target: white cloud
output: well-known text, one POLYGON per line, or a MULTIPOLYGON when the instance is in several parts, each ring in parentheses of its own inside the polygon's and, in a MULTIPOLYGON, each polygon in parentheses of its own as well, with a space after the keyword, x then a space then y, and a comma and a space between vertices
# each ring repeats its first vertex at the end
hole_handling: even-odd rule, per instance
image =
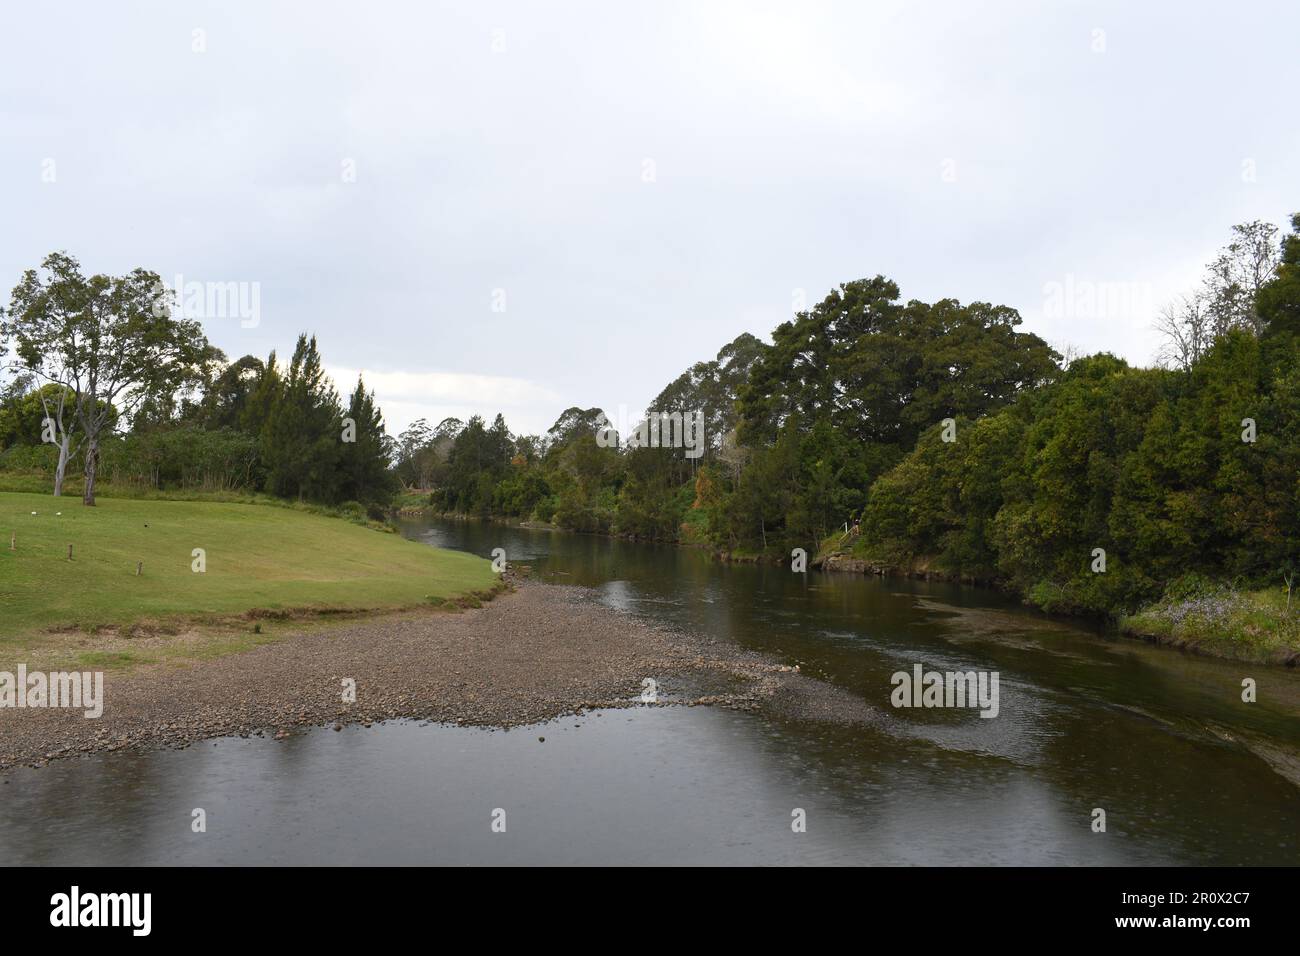
POLYGON ((35 5, 15 6, 0 36, 0 179, 6 226, 0 233, 0 278, 8 287, 52 250, 67 249, 89 270, 119 274, 139 265, 169 276, 260 282, 262 323, 207 322, 207 333, 228 355, 259 355, 313 332, 327 361, 364 369, 435 367, 441 372, 375 371, 371 379, 394 429, 411 417, 503 411, 513 431, 542 431, 569 405, 642 408, 672 379, 744 330, 765 336, 790 315, 794 288, 815 303, 838 283, 882 273, 899 282, 904 297, 1004 303, 1022 310, 1026 330, 1146 362, 1154 347, 1147 313, 1085 323, 1045 316, 1043 284, 1066 277, 1149 285, 1156 306, 1197 275, 1237 221, 1286 221, 1300 196, 1300 136, 1277 115, 1296 80, 1300 9, 1247 3, 1232 16, 1170 18, 1158 5, 1103 4, 1102 16, 1068 3, 1036 6, 810 0, 565 4, 409 5, 401 17, 322 16, 311 3, 163 5, 125 0, 115 5, 82 5, 72 32, 35 5), (1188 138, 1215 116, 1232 117, 1213 137, 1188 138), (207 29, 207 53, 191 52, 194 26, 207 29), (1107 53, 1090 47, 1098 23, 1107 30, 1107 53), (44 159, 57 160, 57 183, 42 182, 44 159), (508 292, 509 311, 492 311, 495 288, 508 292), (342 180, 342 160, 356 159, 356 181, 342 180), (645 158, 656 162, 655 182, 642 181, 645 158), (1242 181, 1242 161, 1255 163, 1258 179, 1242 181), (506 51, 492 52, 494 30, 504 30, 506 51))
POLYGON ((546 430, 566 407, 558 394, 547 386, 526 379, 504 376, 451 372, 376 371, 327 365, 326 370, 343 397, 351 392, 359 375, 363 378, 367 388, 374 391, 377 402, 383 411, 388 432, 394 436, 421 417, 435 424, 446 416, 466 420, 477 413, 489 421, 499 412, 504 414, 508 425, 515 433, 538 433, 546 430))

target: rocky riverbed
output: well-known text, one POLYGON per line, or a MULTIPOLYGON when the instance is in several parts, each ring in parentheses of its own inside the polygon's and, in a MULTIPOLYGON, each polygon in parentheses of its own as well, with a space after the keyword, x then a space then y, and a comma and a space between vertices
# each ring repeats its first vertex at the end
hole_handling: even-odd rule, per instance
POLYGON ((103 716, 93 720, 72 709, 0 709, 0 771, 98 752, 181 747, 219 736, 287 736, 311 728, 406 718, 500 728, 536 723, 585 710, 654 705, 719 705, 745 710, 765 708, 796 716, 854 722, 881 720, 879 714, 855 697, 801 674, 797 662, 776 661, 703 636, 648 626, 603 605, 586 589, 525 581, 483 607, 455 613, 428 611, 383 614, 296 633, 243 652, 189 664, 162 664, 105 673, 103 716))

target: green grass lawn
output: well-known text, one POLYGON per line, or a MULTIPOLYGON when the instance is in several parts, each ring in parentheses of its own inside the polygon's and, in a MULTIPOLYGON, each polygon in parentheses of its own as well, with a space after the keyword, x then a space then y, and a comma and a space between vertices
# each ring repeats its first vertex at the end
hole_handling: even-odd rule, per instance
POLYGON ((493 588, 497 581, 488 560, 468 554, 436 549, 342 520, 279 507, 232 503, 101 498, 97 507, 87 508, 76 498, 0 492, 0 649, 17 650, 36 634, 140 623, 218 620, 253 610, 294 611, 399 608, 431 603, 493 588), (194 549, 205 551, 206 571, 192 570, 194 549), (16 551, 9 550, 11 532, 16 534, 16 551), (73 545, 73 561, 67 561, 67 545, 73 545), (137 562, 143 562, 143 575, 136 576, 137 562))

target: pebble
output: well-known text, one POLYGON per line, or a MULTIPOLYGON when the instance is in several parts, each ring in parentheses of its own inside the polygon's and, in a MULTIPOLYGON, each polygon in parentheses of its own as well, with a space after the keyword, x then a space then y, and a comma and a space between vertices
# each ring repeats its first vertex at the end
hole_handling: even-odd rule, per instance
POLYGON ((64 711, 25 712, 21 721, 0 710, 0 780, 6 768, 84 753, 181 747, 201 740, 235 736, 282 740, 295 735, 293 728, 329 727, 341 732, 344 724, 411 718, 436 723, 504 729, 633 706, 643 679, 688 677, 694 688, 680 701, 753 710, 785 680, 802 680, 797 669, 732 645, 642 625, 592 601, 586 588, 523 582, 510 598, 462 613, 379 615, 327 630, 288 635, 280 641, 179 669, 115 674, 111 709, 98 721, 74 720, 64 711), (356 678, 359 687, 373 689, 343 709, 338 694, 338 675, 356 678), (752 692, 719 694, 718 680, 730 687, 738 679, 752 692))

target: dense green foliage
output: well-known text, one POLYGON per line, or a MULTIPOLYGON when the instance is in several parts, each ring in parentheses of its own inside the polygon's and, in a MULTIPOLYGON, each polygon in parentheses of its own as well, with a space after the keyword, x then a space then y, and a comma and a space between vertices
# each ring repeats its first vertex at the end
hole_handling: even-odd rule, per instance
POLYGON ((500 416, 489 431, 479 421, 442 423, 436 432, 421 421, 399 438, 398 474, 428 480, 436 508, 477 514, 534 517, 580 531, 614 532, 644 538, 701 541, 736 553, 809 547, 863 509, 871 483, 911 450, 926 425, 948 415, 977 416, 1002 406, 1024 389, 1044 381, 1057 370, 1054 353, 1038 337, 1015 330, 1021 321, 1012 309, 981 304, 901 302, 896 285, 879 277, 842 285, 818 305, 777 329, 771 347, 746 332, 723 348, 713 361, 698 363, 663 389, 646 414, 688 416, 698 411, 704 434, 696 447, 653 447, 628 441, 630 433, 602 443, 602 432, 614 425, 600 409, 567 409, 545 436, 510 441, 500 416))
MULTIPOLYGON (((168 489, 255 493, 330 504, 357 502, 379 513, 398 486, 390 467, 391 441, 384 431, 382 413, 360 379, 345 406, 325 376, 314 338, 300 337, 287 370, 281 367, 273 353, 266 362, 248 355, 229 365, 219 365, 190 395, 155 394, 143 401, 128 421, 111 415, 97 451, 99 477, 113 488, 135 492, 168 489)), ((18 376, 0 399, 0 470, 46 476, 53 481, 59 449, 42 438, 42 422, 58 384, 35 388, 30 377, 18 376)), ((73 443, 80 453, 74 460, 87 454, 84 444, 73 443)), ((74 440, 78 437, 76 425, 68 424, 74 440)))
POLYGON ((1187 370, 1137 369, 1107 354, 1078 359, 1052 384, 1026 393, 997 414, 959 425, 956 442, 943 443, 935 427, 922 436, 917 448, 873 486, 855 552, 885 564, 903 564, 925 557, 932 567, 971 577, 1004 580, 1044 608, 1114 612, 1152 601, 1187 574, 1255 584, 1276 584, 1283 569, 1300 562, 1300 339, 1291 320, 1300 304, 1300 242, 1288 236, 1277 277, 1260 290, 1261 331, 1258 337, 1244 324, 1225 331, 1187 370), (1093 569, 1097 547, 1105 551, 1105 573, 1093 569))
MULTIPOLYGON (((1234 227, 1232 240, 1208 268, 1205 288, 1161 315, 1165 366, 1141 369, 1103 352, 1066 363, 1005 306, 902 300, 897 285, 881 276, 846 283, 774 330, 770 346, 747 332, 670 382, 649 406, 655 429, 611 420, 602 408, 567 408, 544 436, 511 435, 503 418, 417 422, 394 441, 385 436, 381 414, 360 381, 345 407, 324 375, 314 339, 301 336, 288 367, 250 357, 212 365, 191 392, 150 392, 130 416, 114 419, 99 450, 103 474, 130 486, 252 491, 329 503, 418 500, 446 512, 537 520, 574 530, 701 544, 729 554, 788 560, 791 549, 850 554, 884 567, 919 567, 1007 585, 1045 608, 1117 613, 1154 600, 1191 574, 1208 580, 1267 583, 1300 558, 1300 217, 1280 242, 1274 225, 1256 222, 1234 227)), ((19 377, 0 406, 0 468, 53 470, 57 450, 38 436, 58 389, 19 377)))
POLYGON ((1128 607, 1159 594, 1166 583, 1189 571, 1256 581, 1292 560, 1300 534, 1296 476, 1300 473, 1299 362, 1294 337, 1257 340, 1238 330, 1221 339, 1188 373, 1134 367, 1103 354, 1074 361, 1059 380, 992 416, 958 424, 956 442, 944 443, 937 428, 925 433, 916 449, 875 484, 864 517, 857 552, 883 562, 901 564, 925 555, 941 570, 983 579, 1004 579, 1043 606, 1100 610, 1128 607), (1106 551, 1106 573, 1092 570, 1094 548, 1106 551), (1243 419, 1256 420, 1256 441, 1243 441, 1243 419))
POLYGON ((1021 332, 1015 311, 984 303, 901 301, 896 285, 881 277, 847 283, 775 331, 770 346, 746 333, 675 380, 650 404, 654 413, 701 410, 706 432, 701 453, 599 440, 609 423, 601 409, 569 408, 546 435, 510 439, 499 416, 490 430, 479 419, 417 425, 399 439, 398 472, 409 486, 423 482, 435 507, 450 511, 538 519, 576 530, 699 543, 734 554, 788 559, 790 548, 846 552, 886 567, 915 566, 1008 585, 1044 608, 1116 613, 1152 600, 1191 573, 1226 581, 1269 582, 1300 557, 1300 242, 1294 232, 1273 249, 1274 228, 1255 222, 1235 229, 1233 244, 1211 265, 1195 347, 1170 368, 1136 368, 1107 353, 1078 358, 1066 367, 1039 337, 1021 332), (1243 277, 1246 256, 1272 265, 1256 289, 1243 277))
POLYGON ((94 506, 101 443, 114 429, 123 412, 129 418, 158 398, 183 392, 197 385, 221 355, 208 343, 198 323, 174 312, 156 273, 137 268, 125 276, 84 275, 77 260, 60 251, 46 256, 39 269, 26 270, 12 292, 8 308, 0 312, 0 355, 12 352, 20 390, 38 383, 53 385, 56 401, 50 403, 43 388, 37 391, 46 412, 42 427, 42 442, 58 445, 53 491, 60 495, 70 457, 85 443, 83 503, 94 506))

